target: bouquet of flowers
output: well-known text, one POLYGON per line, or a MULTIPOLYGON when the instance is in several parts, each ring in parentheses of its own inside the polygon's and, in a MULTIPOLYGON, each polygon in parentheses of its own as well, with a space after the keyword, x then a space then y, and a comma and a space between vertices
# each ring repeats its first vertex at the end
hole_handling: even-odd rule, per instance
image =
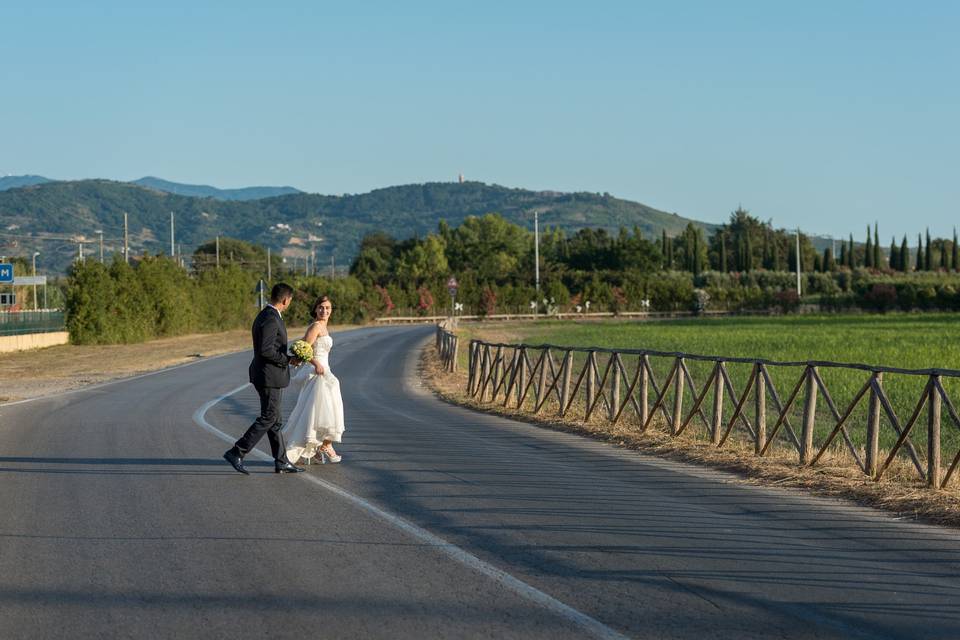
POLYGON ((311 345, 302 339, 300 340, 296 340, 292 345, 290 349, 293 356, 304 362, 310 361, 314 356, 313 349, 311 345))

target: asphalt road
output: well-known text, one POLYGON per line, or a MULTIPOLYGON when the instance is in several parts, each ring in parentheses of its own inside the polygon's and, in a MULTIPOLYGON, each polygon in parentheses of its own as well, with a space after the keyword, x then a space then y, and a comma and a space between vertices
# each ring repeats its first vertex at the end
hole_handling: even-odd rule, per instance
POLYGON ((412 358, 431 330, 423 327, 369 329, 336 335, 331 364, 343 385, 347 424, 341 465, 311 466, 306 474, 277 476, 266 460, 251 460, 252 476, 237 475, 219 456, 248 425, 256 410, 256 396, 244 383, 248 354, 232 355, 53 398, 0 407, 0 638, 434 638, 516 637, 757 638, 960 638, 960 533, 794 492, 739 485, 724 474, 664 461, 581 438, 446 405, 418 389, 409 376, 412 358))

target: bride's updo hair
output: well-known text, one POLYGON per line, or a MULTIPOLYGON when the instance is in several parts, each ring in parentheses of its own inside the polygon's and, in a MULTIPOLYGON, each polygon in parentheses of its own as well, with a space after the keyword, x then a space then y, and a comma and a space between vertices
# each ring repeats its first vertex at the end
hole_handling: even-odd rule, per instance
POLYGON ((311 319, 316 321, 317 317, 317 312, 321 305, 325 302, 331 302, 331 306, 332 308, 332 303, 328 295, 320 295, 313 304, 311 308, 311 319))

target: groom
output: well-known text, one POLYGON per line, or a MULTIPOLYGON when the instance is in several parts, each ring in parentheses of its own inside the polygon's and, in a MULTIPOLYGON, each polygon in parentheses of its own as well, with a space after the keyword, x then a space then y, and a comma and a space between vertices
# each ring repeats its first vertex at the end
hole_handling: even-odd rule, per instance
POLYGON ((293 289, 285 283, 278 283, 272 289, 269 304, 263 308, 254 321, 252 331, 254 356, 249 368, 249 379, 257 391, 260 401, 260 415, 239 440, 223 456, 238 472, 249 475, 243 464, 243 459, 256 445, 263 435, 267 435, 275 462, 275 473, 293 473, 305 471, 288 462, 281 432, 282 427, 281 408, 282 390, 289 385, 290 377, 288 366, 300 362, 287 354, 287 334, 281 313, 292 303, 293 289))

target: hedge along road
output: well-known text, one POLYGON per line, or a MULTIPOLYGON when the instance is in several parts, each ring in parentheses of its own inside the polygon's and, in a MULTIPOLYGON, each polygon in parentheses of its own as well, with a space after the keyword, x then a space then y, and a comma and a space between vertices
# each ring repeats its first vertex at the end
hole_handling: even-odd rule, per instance
POLYGON ((356 637, 440 637, 841 638, 955 638, 960 616, 960 536, 955 531, 906 522, 873 511, 791 492, 739 485, 722 473, 655 459, 585 439, 447 405, 418 390, 409 377, 418 349, 432 334, 432 327, 372 328, 337 335, 331 365, 342 382, 348 423, 341 466, 311 466, 306 474, 276 476, 265 459, 251 460, 252 477, 238 475, 220 458, 227 442, 245 429, 256 409, 255 394, 243 385, 248 356, 241 353, 66 395, 0 408, 0 637, 47 637, 67 631, 78 637, 301 637, 305 634, 356 637))

